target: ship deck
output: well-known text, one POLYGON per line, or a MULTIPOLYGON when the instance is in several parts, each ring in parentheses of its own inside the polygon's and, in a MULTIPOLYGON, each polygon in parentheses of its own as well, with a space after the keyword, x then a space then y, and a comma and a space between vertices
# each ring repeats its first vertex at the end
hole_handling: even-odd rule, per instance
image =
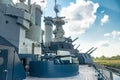
POLYGON ((27 77, 27 79, 25 80, 97 80, 97 74, 96 70, 92 67, 90 67, 87 65, 80 65, 79 68, 79 74, 75 76, 70 77, 58 78, 43 78, 31 77, 27 77))

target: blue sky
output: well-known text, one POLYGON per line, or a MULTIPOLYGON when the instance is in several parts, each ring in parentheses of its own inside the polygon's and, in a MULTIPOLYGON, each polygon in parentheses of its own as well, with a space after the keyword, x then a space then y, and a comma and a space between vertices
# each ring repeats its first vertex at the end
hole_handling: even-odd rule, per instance
MULTIPOLYGON (((66 37, 71 36, 74 40, 74 38, 79 37, 79 41, 78 39, 74 44, 76 44, 75 48, 76 47, 80 44, 79 50, 83 50, 80 52, 84 52, 88 50, 89 48, 94 47, 98 47, 98 49, 91 55, 96 56, 100 56, 104 55, 107 56, 120 55, 120 0, 57 0, 57 2, 60 6, 60 11, 59 15, 62 16, 66 16, 66 18, 68 21, 69 22, 65 24, 63 28, 65 29, 65 35, 66 37)), ((54 5, 54 0, 45 0, 44 6, 43 12, 43 16, 51 16, 55 17, 55 14, 53 9, 54 5)), ((36 4, 40 4, 40 0, 34 0, 33 1, 38 3, 36 4)), ((44 25, 41 26, 44 27, 44 25)))
MULTIPOLYGON (((93 46, 99 48, 91 55, 96 56, 103 56, 101 55, 110 56, 108 57, 115 55, 120 55, 120 20, 120 1, 118 0, 58 0, 58 2, 61 6, 61 11, 60 15, 63 14, 61 15, 67 14, 64 16, 68 16, 66 18, 70 19, 70 16, 74 17, 78 14, 77 13, 81 14, 78 17, 86 15, 85 11, 86 12, 89 12, 86 14, 90 15, 89 14, 93 17, 88 16, 87 18, 89 18, 93 20, 94 21, 90 21, 86 22, 83 20, 88 20, 84 17, 83 19, 79 19, 78 22, 79 23, 70 20, 67 21, 71 23, 75 22, 74 23, 74 26, 70 24, 66 25, 64 27, 65 29, 72 28, 69 30, 65 30, 65 31, 70 34, 65 35, 68 36, 72 35, 72 38, 79 37, 79 38, 80 39, 73 44, 77 44, 75 45, 81 44, 79 50, 83 50, 80 52, 84 52, 93 46), (92 9, 92 8, 96 6, 97 9, 93 9, 97 11, 93 11, 93 12, 95 14, 91 15, 92 13, 89 9, 89 8, 92 9), (88 25, 83 26, 85 25, 82 23, 88 23, 88 25), (74 13, 72 13, 72 10, 70 9, 73 9, 74 11, 74 13), (67 28, 65 28, 65 27, 69 25, 69 27, 67 28), (74 14, 74 16, 72 15, 70 15, 68 14, 74 14), (78 25, 84 25, 82 26, 76 26, 78 25), (77 10, 74 10, 75 9, 78 9, 78 12, 77 10), (82 27, 83 28, 78 28, 80 27, 82 27), (79 29, 83 29, 84 30, 81 30, 79 29), (74 7, 78 6, 77 7, 77 8, 74 7), (76 27, 76 30, 75 28, 73 27, 76 27), (73 4, 75 5, 70 5, 73 4), (72 31, 75 30, 77 31, 72 31), (90 7, 87 7, 88 6, 90 7), (82 8, 84 9, 81 9, 82 8), (75 24, 76 23, 78 24, 75 24)), ((47 0, 48 3, 50 3, 48 8, 47 6, 46 6, 46 16, 50 15, 49 13, 55 14, 54 13, 54 12, 52 13, 52 8, 50 9, 51 4, 53 7, 53 3, 52 0, 47 0)), ((76 19, 75 17, 73 20, 76 19)))

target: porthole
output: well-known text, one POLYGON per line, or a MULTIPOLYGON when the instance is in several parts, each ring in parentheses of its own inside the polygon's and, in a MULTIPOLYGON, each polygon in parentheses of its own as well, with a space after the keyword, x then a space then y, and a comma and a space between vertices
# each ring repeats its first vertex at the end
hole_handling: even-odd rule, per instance
POLYGON ((0 67, 4 62, 4 61, 3 57, 0 57, 0 67))

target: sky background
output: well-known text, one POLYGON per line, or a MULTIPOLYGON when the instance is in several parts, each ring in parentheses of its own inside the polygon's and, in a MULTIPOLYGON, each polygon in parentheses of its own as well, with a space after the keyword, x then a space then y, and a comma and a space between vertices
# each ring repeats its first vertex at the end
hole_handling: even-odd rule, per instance
MULTIPOLYGON (((79 37, 79 39, 73 43, 77 45, 74 47, 76 47, 80 44, 79 50, 81 50, 81 52, 85 52, 92 47, 96 47, 98 48, 92 55, 96 57, 97 56, 99 57, 103 55, 106 56, 110 57, 111 56, 120 55, 120 0, 58 0, 57 2, 60 6, 60 11, 59 15, 61 16, 65 16, 68 23, 66 23, 63 27, 65 30, 65 36, 67 37, 71 36, 72 38, 73 39, 77 37, 79 37)), ((39 3, 43 0, 31 0, 38 4, 42 5, 43 13, 43 17, 46 16, 50 16, 55 17, 55 13, 53 9, 54 5, 54 0, 45 0, 45 3, 39 3)), ((44 24, 42 24, 42 27, 44 27, 44 24)), ((13 0, 15 1, 17 0, 13 0)))

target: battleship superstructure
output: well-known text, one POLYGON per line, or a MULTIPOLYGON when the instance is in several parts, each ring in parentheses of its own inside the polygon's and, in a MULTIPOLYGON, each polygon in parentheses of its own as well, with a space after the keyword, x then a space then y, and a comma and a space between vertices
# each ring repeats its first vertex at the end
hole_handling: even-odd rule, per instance
MULTIPOLYGON (((40 5, 35 4, 31 4, 31 0, 28 0, 28 4, 25 4, 25 0, 19 0, 20 2, 15 4, 10 0, 0 0, 0 51, 0 80, 22 80, 29 76, 34 78, 35 77, 41 78, 70 77, 68 76, 83 75, 80 80, 85 80, 83 79, 87 73, 79 72, 88 68, 88 70, 92 70, 92 72, 96 74, 96 76, 93 74, 90 79, 99 80, 104 80, 102 73, 96 71, 99 70, 95 67, 96 69, 90 67, 85 65, 85 64, 90 65, 90 64, 94 65, 92 61, 92 59, 90 55, 93 51, 97 49, 97 48, 94 49, 92 48, 85 53, 81 53, 76 49, 74 49, 74 45, 72 43, 78 39, 79 38, 77 38, 73 40, 69 37, 68 38, 64 37, 64 31, 62 27, 65 23, 64 18, 66 17, 59 17, 58 14, 59 11, 56 4, 56 0, 55 1, 55 7, 54 9, 56 13, 56 17, 44 17, 45 29, 44 33, 45 37, 45 39, 43 42, 43 32, 41 29, 41 23, 42 11, 40 5), (55 26, 55 30, 53 32, 53 25, 55 26), (86 66, 79 66, 79 64, 83 64, 86 66), (53 39, 53 33, 55 37, 53 39), (80 71, 79 67, 80 68, 82 69, 80 71)), ((35 79, 31 79, 29 80, 33 80, 35 79)), ((92 74, 87 74, 90 75, 92 74)))
POLYGON ((56 14, 60 11, 56 8, 56 0, 55 1, 55 8, 56 16, 55 18, 49 17, 44 17, 45 27, 45 42, 41 44, 42 48, 42 53, 41 60, 39 61, 31 61, 30 64, 30 76, 39 77, 65 77, 77 75, 79 72, 78 73, 79 68, 79 64, 78 63, 77 58, 73 53, 72 55, 72 50, 74 50, 72 43, 69 43, 68 39, 64 37, 64 31, 62 27, 65 23, 66 22, 62 19, 65 17, 60 17, 56 14), (53 25, 57 26, 56 27, 54 31, 53 30, 53 25), (54 33, 55 37, 53 38, 52 36, 54 33))

